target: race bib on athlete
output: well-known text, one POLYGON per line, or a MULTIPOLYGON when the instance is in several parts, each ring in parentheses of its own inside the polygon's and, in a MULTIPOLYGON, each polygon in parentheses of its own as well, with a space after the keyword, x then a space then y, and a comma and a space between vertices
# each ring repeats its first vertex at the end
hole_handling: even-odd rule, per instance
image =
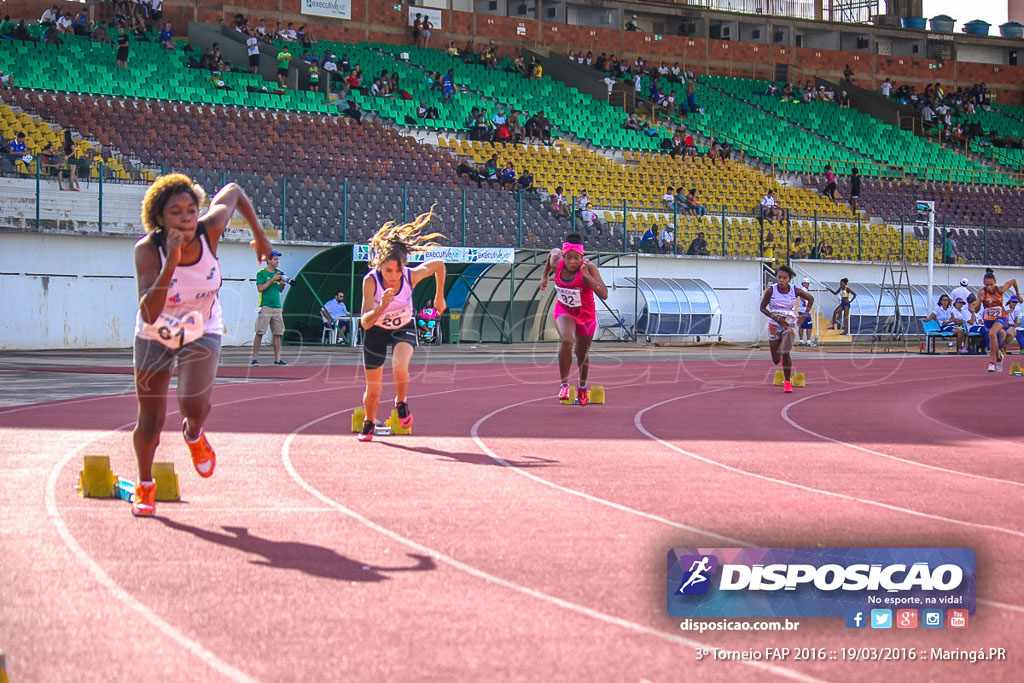
POLYGON ((990 320, 997 319, 1003 317, 1003 310, 997 307, 994 307, 985 309, 984 314, 984 318, 990 320))
POLYGON ((577 288, 567 288, 556 286, 556 292, 558 300, 563 305, 570 308, 578 308, 582 306, 582 301, 581 290, 577 288))
POLYGON ((188 344, 196 341, 204 335, 204 322, 202 314, 198 312, 190 312, 181 317, 162 313, 154 323, 143 325, 143 333, 146 338, 159 342, 173 350, 177 350, 188 344))
POLYGON ((411 309, 407 307, 397 310, 384 312, 375 324, 386 329, 395 329, 405 326, 411 319, 411 309))

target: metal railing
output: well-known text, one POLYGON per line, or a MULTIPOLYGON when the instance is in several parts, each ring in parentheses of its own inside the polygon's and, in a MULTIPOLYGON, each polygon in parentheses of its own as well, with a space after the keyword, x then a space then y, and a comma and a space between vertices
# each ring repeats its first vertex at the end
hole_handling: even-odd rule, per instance
MULTIPOLYGON (((595 196, 587 211, 578 210, 579 197, 567 196, 564 203, 573 209, 554 213, 548 193, 409 185, 382 185, 378 180, 242 175, 201 172, 189 174, 212 193, 231 180, 245 189, 272 238, 330 244, 364 242, 387 220, 407 222, 434 206, 436 218, 432 226, 446 235, 445 243, 454 246, 502 246, 537 250, 561 243, 565 233, 581 232, 590 248, 608 252, 639 252, 702 255, 735 258, 765 258, 775 265, 804 258, 882 262, 894 251, 914 263, 927 262, 927 235, 916 235, 911 218, 879 223, 868 222, 839 205, 829 214, 789 207, 783 220, 769 220, 758 206, 734 206, 698 197, 698 206, 690 207, 684 201, 660 202, 614 201, 595 196)), ((140 208, 148 183, 105 180, 102 170, 97 177, 80 178, 81 192, 60 190, 56 179, 38 174, 33 179, 0 177, 7 204, 0 225, 10 228, 141 234, 140 208)), ((943 262, 943 247, 951 238, 956 262, 1001 265, 1019 262, 1019 230, 940 223, 936 239, 936 261, 943 262)), ((228 228, 245 231, 245 223, 237 214, 228 228)))

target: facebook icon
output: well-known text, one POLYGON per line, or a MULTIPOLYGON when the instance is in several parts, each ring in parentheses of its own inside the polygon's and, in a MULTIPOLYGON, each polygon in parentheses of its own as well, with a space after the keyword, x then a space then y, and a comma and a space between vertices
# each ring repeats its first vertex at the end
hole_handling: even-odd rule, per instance
POLYGON ((856 629, 866 628, 866 610, 858 609, 846 611, 846 627, 849 628, 858 628, 856 629))

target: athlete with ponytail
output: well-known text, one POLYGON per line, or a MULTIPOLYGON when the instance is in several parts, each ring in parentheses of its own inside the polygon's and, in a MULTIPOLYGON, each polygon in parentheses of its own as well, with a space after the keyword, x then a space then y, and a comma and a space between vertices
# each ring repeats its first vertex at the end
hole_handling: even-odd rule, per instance
POLYGON ((585 258, 582 238, 577 232, 568 235, 561 249, 551 249, 540 284, 540 290, 546 289, 551 271, 555 273, 554 279, 557 299, 554 305, 554 321, 561 340, 558 357, 561 384, 558 396, 559 401, 570 397, 569 377, 572 367, 572 358, 575 351, 579 375, 577 391, 578 403, 582 406, 589 404, 589 388, 587 384, 589 372, 589 352, 597 325, 594 293, 603 300, 607 299, 608 290, 597 267, 585 258))
POLYGON ((432 209, 406 224, 385 223, 371 240, 371 269, 363 279, 361 324, 364 330, 363 359, 366 376, 366 388, 363 399, 365 421, 358 437, 359 441, 371 441, 374 434, 375 420, 382 389, 383 367, 389 346, 393 347, 392 360, 396 396, 395 403, 401 427, 412 427, 413 417, 406 401, 409 385, 409 365, 417 343, 417 335, 412 297, 414 289, 419 282, 433 275, 437 291, 433 297, 434 307, 439 315, 445 311, 444 286, 446 271, 444 262, 438 259, 426 261, 414 268, 407 266, 409 256, 439 246, 434 240, 444 236, 438 233, 423 234, 423 230, 435 214, 432 209))

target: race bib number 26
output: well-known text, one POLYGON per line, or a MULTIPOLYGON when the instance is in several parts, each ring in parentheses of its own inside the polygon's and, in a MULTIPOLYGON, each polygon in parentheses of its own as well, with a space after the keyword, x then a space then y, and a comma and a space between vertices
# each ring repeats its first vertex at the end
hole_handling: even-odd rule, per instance
POLYGON ((159 342, 171 349, 176 350, 201 338, 204 333, 204 323, 202 313, 194 312, 178 317, 162 313, 154 323, 144 325, 143 332, 146 338, 159 342))

